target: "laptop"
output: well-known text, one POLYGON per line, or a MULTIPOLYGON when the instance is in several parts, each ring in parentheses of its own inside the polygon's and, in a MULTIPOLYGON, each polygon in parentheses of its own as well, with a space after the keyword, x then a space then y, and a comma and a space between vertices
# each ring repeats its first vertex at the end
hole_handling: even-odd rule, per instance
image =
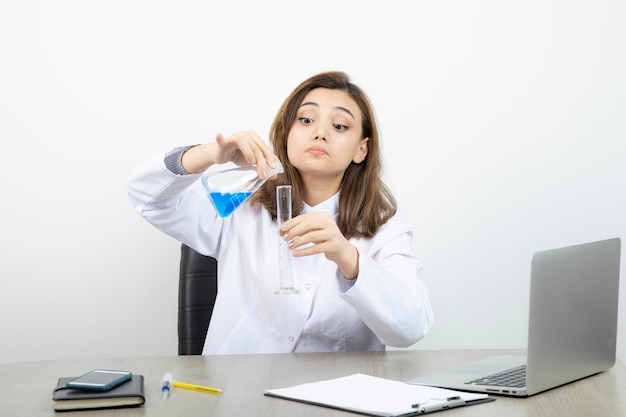
POLYGON ((527 397, 607 370, 614 365, 616 357, 616 346, 621 242, 619 238, 599 241, 538 252, 533 255, 531 262, 530 307, 529 311, 527 356, 495 356, 473 362, 451 369, 410 379, 408 383, 460 390, 521 397, 527 397))

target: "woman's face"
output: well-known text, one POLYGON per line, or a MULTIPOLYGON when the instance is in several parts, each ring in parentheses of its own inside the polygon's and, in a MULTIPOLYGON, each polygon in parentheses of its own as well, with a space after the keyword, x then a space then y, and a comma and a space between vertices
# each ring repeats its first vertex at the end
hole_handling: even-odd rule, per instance
POLYGON ((367 154, 367 142, 370 138, 362 138, 362 114, 356 102, 345 91, 322 88, 318 88, 311 91, 306 95, 297 111, 296 118, 289 132, 287 140, 287 153, 290 163, 296 167, 303 176, 337 178, 341 179, 345 170, 351 162, 361 163, 367 154))

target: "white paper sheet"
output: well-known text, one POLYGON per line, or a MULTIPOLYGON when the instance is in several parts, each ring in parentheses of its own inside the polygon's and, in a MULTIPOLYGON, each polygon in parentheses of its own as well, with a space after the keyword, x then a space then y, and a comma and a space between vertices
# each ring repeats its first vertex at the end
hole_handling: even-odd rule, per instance
POLYGON ((426 404, 430 406, 445 402, 450 398, 459 397, 466 402, 484 400, 488 399, 488 395, 484 394, 470 393, 418 385, 361 374, 354 374, 349 376, 279 389, 271 389, 264 391, 267 395, 341 409, 376 416, 400 416, 406 414, 418 414, 418 409, 413 407, 414 404, 426 404))

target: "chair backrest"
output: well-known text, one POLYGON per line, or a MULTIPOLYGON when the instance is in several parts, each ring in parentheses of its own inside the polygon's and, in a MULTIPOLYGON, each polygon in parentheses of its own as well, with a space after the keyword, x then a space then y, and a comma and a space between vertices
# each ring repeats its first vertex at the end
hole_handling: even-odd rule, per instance
POLYGON ((217 294, 217 259, 203 255, 182 243, 181 252, 179 283, 178 312, 178 355, 198 355, 202 354, 208 328, 217 294))

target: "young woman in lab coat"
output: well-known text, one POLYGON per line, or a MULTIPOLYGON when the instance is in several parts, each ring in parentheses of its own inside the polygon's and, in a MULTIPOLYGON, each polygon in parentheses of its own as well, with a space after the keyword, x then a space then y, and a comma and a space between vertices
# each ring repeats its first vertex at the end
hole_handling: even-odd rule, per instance
POLYGON ((384 350, 385 346, 406 347, 418 341, 429 331, 433 320, 427 290, 418 277, 420 266, 412 250, 410 222, 397 211, 395 200, 381 179, 381 154, 379 137, 372 107, 366 95, 342 72, 329 72, 316 75, 302 82, 290 95, 279 110, 270 131, 271 149, 255 131, 240 131, 227 137, 218 134, 213 142, 176 149, 148 160, 138 168, 129 181, 129 195, 136 210, 154 226, 201 253, 218 259, 218 294, 203 352, 209 354, 371 350, 384 350), (199 180, 204 171, 213 165, 231 162, 240 165, 256 164, 263 177, 274 165, 274 153, 286 171, 269 179, 260 190, 228 217, 220 217, 209 200, 199 180), (290 243, 294 283, 300 293, 293 295, 275 295, 279 283, 279 235, 290 243), (278 230, 276 219, 276 185, 291 184, 293 189, 293 217, 278 230))

